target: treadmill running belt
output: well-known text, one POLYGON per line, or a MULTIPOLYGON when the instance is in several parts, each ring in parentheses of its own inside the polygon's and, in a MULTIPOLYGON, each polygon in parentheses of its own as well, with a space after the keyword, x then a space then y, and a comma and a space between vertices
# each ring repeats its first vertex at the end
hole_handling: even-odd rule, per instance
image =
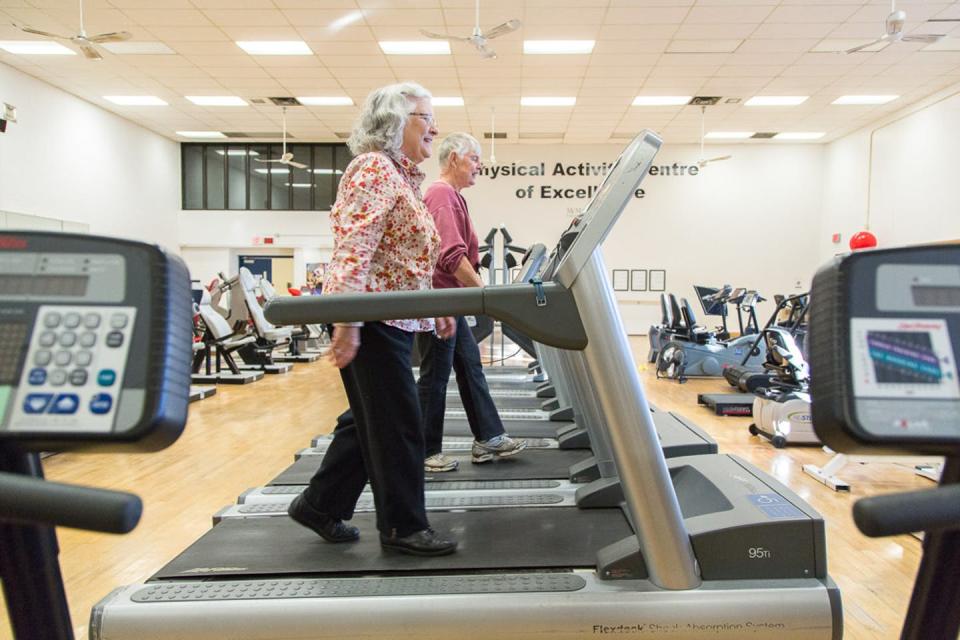
MULTIPOLYGON (((502 419, 506 433, 513 437, 530 438, 556 438, 558 429, 570 426, 571 422, 553 421, 513 420, 502 419)), ((452 436, 467 436, 472 435, 468 421, 464 418, 455 418, 445 417, 444 422, 444 434, 452 436)))
MULTIPOLYGON (((427 474, 427 480, 441 482, 485 480, 552 479, 568 479, 570 467, 589 457, 591 452, 584 450, 527 450, 515 456, 483 464, 472 464, 470 454, 454 454, 447 456, 460 461, 459 470, 451 472, 427 474)), ((319 469, 323 455, 302 457, 271 481, 268 485, 307 485, 315 472, 319 469)))
POLYGON ((254 518, 222 521, 150 579, 210 578, 217 576, 268 576, 320 574, 364 574, 400 571, 434 571, 595 567, 597 550, 632 534, 627 521, 620 508, 583 510, 571 507, 430 513, 431 526, 442 532, 450 532, 459 542, 458 552, 448 556, 425 558, 381 550, 373 513, 356 514, 350 523, 361 528, 360 540, 353 543, 331 544, 286 517, 254 518))

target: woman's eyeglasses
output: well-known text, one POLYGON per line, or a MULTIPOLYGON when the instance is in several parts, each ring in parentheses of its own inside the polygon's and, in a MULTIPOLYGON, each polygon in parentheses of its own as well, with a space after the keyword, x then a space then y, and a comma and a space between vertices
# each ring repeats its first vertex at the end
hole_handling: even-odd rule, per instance
POLYGON ((407 115, 417 116, 421 118, 427 123, 428 127, 439 128, 438 121, 434 115, 430 113, 420 112, 411 112, 407 115))

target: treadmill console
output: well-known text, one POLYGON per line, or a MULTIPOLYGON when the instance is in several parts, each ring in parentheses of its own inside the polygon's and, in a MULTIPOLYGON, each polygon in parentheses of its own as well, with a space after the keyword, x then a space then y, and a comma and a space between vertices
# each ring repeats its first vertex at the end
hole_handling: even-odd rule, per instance
POLYGON ((814 428, 823 442, 838 451, 900 454, 943 455, 960 446, 960 376, 956 359, 960 337, 960 247, 932 246, 873 251, 851 255, 822 269, 814 279, 812 297, 817 300, 810 323, 814 428))
POLYGON ((173 442, 183 429, 188 399, 191 337, 190 281, 184 262, 155 246, 117 239, 35 232, 16 232, 0 235, 0 443, 13 443, 26 450, 94 449, 99 450, 137 449, 156 450, 173 442))

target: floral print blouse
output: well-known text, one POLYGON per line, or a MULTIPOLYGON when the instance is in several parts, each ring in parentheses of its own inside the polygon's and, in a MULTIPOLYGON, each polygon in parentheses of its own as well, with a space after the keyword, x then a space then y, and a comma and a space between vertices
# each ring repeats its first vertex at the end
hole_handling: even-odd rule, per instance
MULTIPOLYGON (((381 152, 370 152, 359 155, 349 164, 342 177, 330 217, 334 240, 334 250, 325 275, 323 294, 432 289, 432 272, 439 256, 440 239, 432 217, 424 204, 420 187, 426 175, 402 153, 394 157, 381 152)), ((407 332, 433 331, 434 319, 420 319, 390 320, 384 322, 407 332)))

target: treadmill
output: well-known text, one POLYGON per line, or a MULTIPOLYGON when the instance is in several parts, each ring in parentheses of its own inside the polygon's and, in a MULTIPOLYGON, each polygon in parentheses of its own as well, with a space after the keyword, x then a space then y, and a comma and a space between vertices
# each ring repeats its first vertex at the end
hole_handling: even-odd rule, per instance
POLYGON ((559 265, 556 282, 459 291, 444 290, 332 296, 274 302, 266 311, 272 322, 363 321, 423 315, 483 312, 519 326, 544 343, 576 351, 594 382, 617 475, 590 489, 614 506, 589 509, 560 507, 458 510, 431 513, 433 527, 456 532, 461 549, 451 556, 424 558, 394 554, 379 548, 371 513, 358 513, 353 521, 363 532, 356 544, 332 545, 286 518, 249 518, 222 521, 146 583, 112 591, 91 612, 90 636, 103 640, 242 639, 425 638, 582 638, 600 633, 657 634, 683 638, 807 640, 838 639, 842 632, 839 593, 827 574, 823 520, 793 492, 742 460, 728 456, 696 456, 664 461, 599 248, 648 169, 661 142, 655 134, 642 131, 613 166, 577 225, 579 234, 559 265), (536 328, 545 313, 559 321, 536 328))

